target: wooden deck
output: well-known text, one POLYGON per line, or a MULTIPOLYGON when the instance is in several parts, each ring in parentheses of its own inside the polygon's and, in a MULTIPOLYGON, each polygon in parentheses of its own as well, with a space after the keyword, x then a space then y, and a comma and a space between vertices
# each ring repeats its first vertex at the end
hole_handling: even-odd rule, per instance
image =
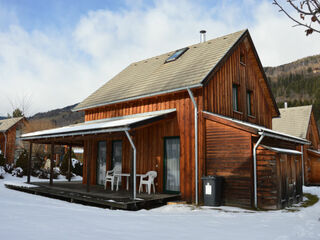
POLYGON ((48 197, 62 200, 74 203, 78 203, 91 206, 114 209, 132 210, 149 209, 165 205, 167 202, 172 201, 180 200, 181 194, 160 194, 158 193, 149 195, 145 193, 137 195, 138 200, 134 200, 130 199, 130 192, 122 190, 116 191, 104 190, 103 186, 98 186, 96 185, 90 186, 90 192, 86 192, 86 185, 79 182, 55 182, 51 187, 48 182, 32 182, 33 187, 18 186, 10 184, 4 184, 7 188, 24 192, 48 197))

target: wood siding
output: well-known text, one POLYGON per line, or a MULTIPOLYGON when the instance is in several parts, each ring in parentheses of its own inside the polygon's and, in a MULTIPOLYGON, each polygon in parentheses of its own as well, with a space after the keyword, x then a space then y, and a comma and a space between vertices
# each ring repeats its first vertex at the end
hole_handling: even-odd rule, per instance
POLYGON ((313 112, 311 112, 310 120, 306 137, 307 141, 308 139, 311 143, 311 147, 310 145, 309 148, 317 150, 319 145, 319 134, 317 126, 313 112))
POLYGON ((281 175, 276 171, 278 170, 277 165, 277 154, 269 150, 258 147, 257 154, 257 181, 258 203, 258 207, 268 209, 276 209, 281 206, 279 206, 279 187, 281 175))
POLYGON ((7 140, 6 147, 6 151, 5 150, 5 138, 1 132, 0 134, 0 148, 3 154, 6 152, 6 153, 7 163, 14 163, 14 158, 16 147, 16 126, 15 126, 11 128, 5 133, 6 135, 7 140))
POLYGON ((252 206, 252 158, 251 137, 250 133, 207 119, 205 121, 205 153, 206 175, 224 176, 223 191, 223 203, 231 205, 252 206))
POLYGON ((315 155, 309 154, 308 155, 310 167, 309 176, 309 184, 314 185, 320 185, 320 157, 315 155))
POLYGON ((266 96, 268 95, 266 85, 252 49, 248 45, 240 44, 240 45, 226 61, 224 65, 220 68, 204 88, 204 110, 215 113, 264 126, 272 129, 272 114, 273 106, 271 100, 266 96), (239 87, 239 111, 234 111, 232 101, 232 85, 236 83, 239 87), (253 116, 249 116, 247 113, 247 97, 246 95, 247 91, 252 91, 253 95, 253 116), (245 53, 245 65, 240 63, 240 52, 245 53))
MULTIPOLYGON (((86 111, 85 120, 87 121, 134 114, 175 108, 177 110, 175 120, 167 121, 137 130, 133 131, 134 140, 137 150, 137 173, 144 173, 149 170, 157 170, 158 174, 157 181, 157 191, 161 192, 163 188, 163 138, 169 136, 176 136, 180 137, 180 174, 181 192, 182 198, 190 202, 194 200, 195 183, 194 176, 194 157, 195 153, 194 149, 194 108, 191 100, 187 92, 183 91, 177 93, 171 94, 113 105, 86 111)), ((123 172, 129 172, 130 168, 131 148, 126 137, 123 136, 119 139, 123 139, 123 172)), ((89 143, 86 143, 84 148, 85 152, 85 160, 87 150, 90 145, 94 150, 91 159, 91 182, 95 185, 96 155, 97 137, 89 143)), ((202 109, 202 90, 198 89, 197 91, 193 90, 200 112, 202 109)), ((112 134, 103 140, 111 141, 113 134, 112 134)), ((199 176, 202 176, 203 167, 199 167, 199 176)), ((203 166, 202 162, 203 158, 199 157, 199 166, 203 166)), ((109 147, 107 152, 110 152, 110 146, 109 147)), ((202 147, 200 143, 199 150, 202 147)), ((199 191, 201 185, 199 182, 199 191)), ((198 129, 202 129, 200 125, 198 129)))
POLYGON ((264 148, 260 146, 257 151, 257 179, 258 201, 258 207, 265 209, 277 209, 289 206, 302 200, 302 179, 301 156, 288 154, 281 154, 264 148))
POLYGON ((311 112, 311 114, 308 128, 306 136, 306 139, 310 141, 312 145, 306 145, 303 147, 304 155, 304 181, 306 185, 316 185, 320 184, 320 158, 318 154, 314 154, 307 149, 318 150, 319 144, 319 134, 316 122, 314 116, 313 112, 311 112))

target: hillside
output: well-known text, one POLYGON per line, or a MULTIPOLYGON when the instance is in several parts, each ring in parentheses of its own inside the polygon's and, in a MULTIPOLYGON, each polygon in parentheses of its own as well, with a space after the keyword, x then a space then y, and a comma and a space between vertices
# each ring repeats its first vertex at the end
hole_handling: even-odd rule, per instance
POLYGON ((316 55, 308 57, 286 64, 275 67, 266 67, 265 70, 266 74, 271 85, 272 91, 275 97, 278 107, 283 108, 284 102, 288 102, 288 106, 290 107, 313 104, 313 109, 319 129, 320 129, 320 55, 316 55))
POLYGON ((38 113, 29 118, 28 117, 28 121, 38 121, 42 120, 45 121, 50 121, 52 124, 52 126, 59 127, 63 126, 77 123, 84 122, 84 112, 74 112, 70 111, 78 104, 73 104, 75 105, 68 106, 60 109, 56 109, 46 112, 44 112, 38 113))

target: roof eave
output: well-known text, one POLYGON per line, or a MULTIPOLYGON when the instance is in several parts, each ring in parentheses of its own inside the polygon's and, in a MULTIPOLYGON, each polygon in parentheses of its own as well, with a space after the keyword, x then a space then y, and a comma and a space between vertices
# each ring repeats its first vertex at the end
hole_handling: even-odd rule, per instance
POLYGON ((168 93, 171 93, 186 90, 189 88, 192 89, 201 87, 204 85, 201 83, 199 84, 197 84, 189 86, 167 90, 153 93, 149 94, 142 95, 129 98, 122 99, 104 103, 92 105, 87 107, 78 108, 76 107, 72 109, 72 112, 82 111, 99 107, 101 107, 118 103, 135 100, 143 98, 151 97, 168 93))

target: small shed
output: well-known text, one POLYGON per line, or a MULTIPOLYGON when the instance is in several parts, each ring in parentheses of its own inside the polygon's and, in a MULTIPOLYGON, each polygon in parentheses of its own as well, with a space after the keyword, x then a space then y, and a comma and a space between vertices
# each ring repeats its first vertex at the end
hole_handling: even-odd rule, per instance
POLYGON ((24 117, 17 117, 15 118, 11 118, 0 120, 0 149, 7 161, 7 163, 14 163, 15 161, 18 157, 23 147, 22 143, 19 139, 22 133, 22 129, 26 120, 25 119, 24 117))
POLYGON ((281 114, 280 118, 274 118, 272 124, 274 130, 279 131, 298 137, 308 140, 312 144, 308 145, 304 145, 302 148, 303 152, 304 168, 304 181, 305 185, 320 185, 320 160, 319 137, 319 131, 317 126, 312 108, 312 105, 303 106, 286 108, 279 109, 281 114))

